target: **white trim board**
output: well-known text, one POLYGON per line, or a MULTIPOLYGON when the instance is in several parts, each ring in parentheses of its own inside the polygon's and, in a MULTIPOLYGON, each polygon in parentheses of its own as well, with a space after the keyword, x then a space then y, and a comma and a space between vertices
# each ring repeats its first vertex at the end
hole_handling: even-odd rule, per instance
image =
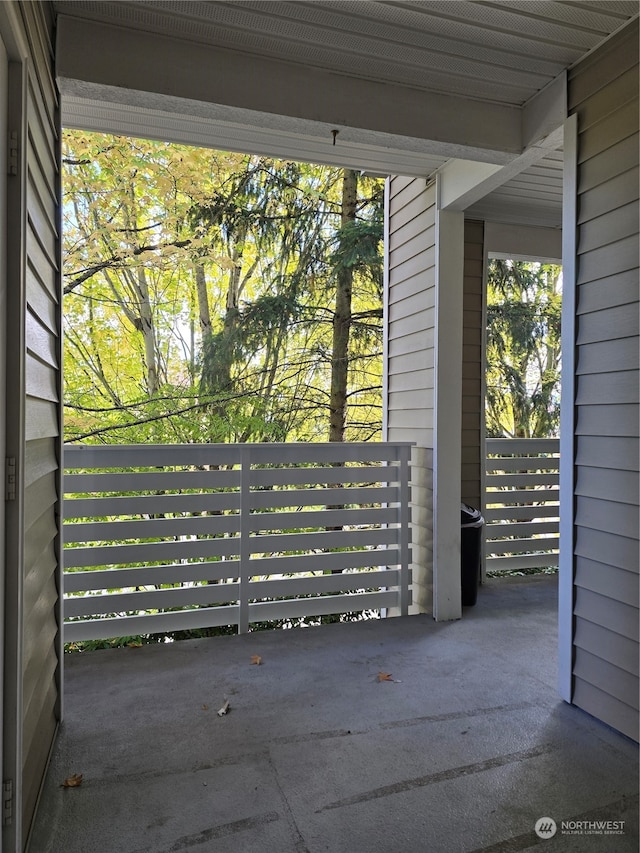
POLYGON ((485 251, 488 257, 494 258, 513 259, 535 261, 546 261, 554 263, 560 263, 563 249, 561 229, 499 223, 486 221, 485 226, 485 251))

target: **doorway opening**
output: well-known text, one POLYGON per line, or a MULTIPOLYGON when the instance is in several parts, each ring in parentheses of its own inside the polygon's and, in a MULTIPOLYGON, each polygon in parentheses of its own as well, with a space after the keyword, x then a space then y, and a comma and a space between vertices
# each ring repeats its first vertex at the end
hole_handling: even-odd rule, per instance
POLYGON ((561 326, 562 268, 558 262, 493 256, 488 259, 486 275, 484 430, 484 570, 487 577, 499 577, 557 573, 559 557, 559 442, 561 381, 561 326))
POLYGON ((83 131, 66 131, 64 141, 65 406, 66 410, 65 579, 68 646, 163 641, 185 637, 379 617, 384 610, 408 611, 408 449, 382 442, 383 255, 384 179, 354 170, 83 131))

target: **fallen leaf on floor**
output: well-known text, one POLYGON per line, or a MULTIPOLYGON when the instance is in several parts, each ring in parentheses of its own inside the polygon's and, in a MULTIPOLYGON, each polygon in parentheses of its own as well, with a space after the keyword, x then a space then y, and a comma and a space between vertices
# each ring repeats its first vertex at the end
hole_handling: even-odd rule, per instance
POLYGON ((254 665, 261 665, 262 663, 262 659, 260 655, 252 655, 251 658, 251 664, 254 665))
POLYGON ((83 774, 74 774, 63 781, 61 786, 66 788, 77 787, 81 785, 83 780, 83 774))
POLYGON ((379 672, 377 678, 378 682, 387 681, 395 683, 402 683, 398 680, 393 678, 391 673, 379 672))
POLYGON ((202 706, 202 710, 206 710, 205 711, 209 709, 209 706, 207 704, 203 704, 202 706))
POLYGON ((223 716, 227 714, 230 709, 230 706, 228 698, 224 703, 222 707, 217 711, 218 716, 223 716))

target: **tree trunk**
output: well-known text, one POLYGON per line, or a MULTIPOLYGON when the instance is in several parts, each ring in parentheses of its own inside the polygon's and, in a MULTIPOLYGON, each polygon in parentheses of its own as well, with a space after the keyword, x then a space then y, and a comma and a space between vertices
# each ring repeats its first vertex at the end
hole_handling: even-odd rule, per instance
POLYGON ((200 329, 203 340, 211 335, 212 328, 211 323, 210 309, 206 283, 204 266, 201 264, 196 264, 195 269, 196 287, 198 304, 200 329))
POLYGON ((137 273, 137 287, 139 299, 139 329, 143 337, 144 343, 147 385, 148 396, 152 396, 159 390, 160 383, 154 323, 151 302, 144 267, 139 267, 137 273))
MULTIPOLYGON (((348 357, 349 339, 352 319, 351 314, 353 276, 353 267, 342 262, 337 266, 336 283, 336 297, 333 321, 333 330, 331 368, 330 417, 329 442, 343 442, 346 420, 348 370, 348 357)), ((356 220, 358 173, 352 170, 345 170, 343 176, 341 225, 343 229, 356 220)))

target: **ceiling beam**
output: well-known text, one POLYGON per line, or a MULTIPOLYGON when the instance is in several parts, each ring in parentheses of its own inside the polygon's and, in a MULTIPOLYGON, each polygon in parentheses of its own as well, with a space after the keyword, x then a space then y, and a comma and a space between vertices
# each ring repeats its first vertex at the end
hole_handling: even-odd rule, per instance
POLYGON ((463 210, 483 197, 494 188, 495 176, 501 173, 503 168, 498 165, 460 160, 450 160, 437 170, 440 209, 463 210))
POLYGON ((522 137, 525 143, 523 152, 502 167, 484 163, 451 160, 438 169, 440 200, 440 209, 465 210, 511 179, 539 161, 550 151, 561 147, 563 140, 563 127, 567 112, 567 72, 563 72, 525 105, 521 112, 522 126, 522 137))
POLYGON ((294 120, 300 133, 317 134, 317 124, 339 131, 338 140, 362 140, 366 145, 391 134, 395 144, 439 156, 504 164, 523 151, 521 108, 431 92, 344 75, 325 70, 170 37, 61 15, 57 22, 57 74, 61 92, 74 94, 74 86, 84 83, 108 88, 125 105, 135 98, 146 97, 148 108, 162 110, 164 98, 184 100, 187 107, 197 104, 201 115, 224 108, 229 122, 237 115, 241 124, 247 125, 255 113, 254 126, 259 129, 261 116, 268 115, 276 125, 282 116, 282 131, 294 120))
POLYGON ((456 160, 451 160, 436 171, 439 177, 439 209, 465 210, 546 156, 550 150, 555 150, 561 147, 563 139, 563 129, 560 127, 521 154, 502 167, 490 164, 456 160))
POLYGON ((523 148, 527 149, 531 146, 541 144, 555 133, 563 126, 568 113, 567 95, 568 91, 567 78, 567 73, 564 71, 526 103, 522 110, 522 128, 523 148))
MULTIPOLYGON (((68 85, 61 99, 62 127, 188 145, 353 169, 377 175, 396 174, 423 178, 434 171, 445 160, 420 150, 411 150, 404 140, 396 140, 390 135, 370 134, 372 140, 365 142, 359 133, 357 141, 341 133, 334 144, 330 126, 315 125, 313 134, 301 133, 296 121, 291 121, 288 127, 274 126, 273 117, 265 113, 259 114, 260 124, 256 126, 257 114, 252 113, 245 122, 240 122, 236 111, 235 121, 229 121, 228 110, 219 107, 214 116, 200 117, 195 103, 165 99, 164 110, 152 110, 144 105, 149 99, 142 93, 136 93, 136 105, 118 103, 118 94, 109 87, 86 84, 68 85)), ((129 92, 129 101, 134 100, 134 93, 129 92)))

